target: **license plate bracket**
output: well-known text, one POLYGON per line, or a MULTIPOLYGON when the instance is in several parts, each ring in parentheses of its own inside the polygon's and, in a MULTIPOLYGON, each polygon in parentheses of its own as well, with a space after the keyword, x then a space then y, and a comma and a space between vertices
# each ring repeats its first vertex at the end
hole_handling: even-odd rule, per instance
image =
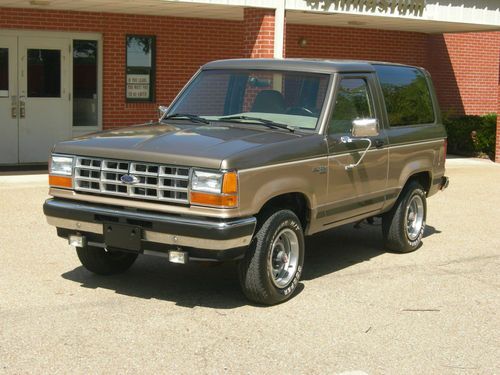
POLYGON ((140 227, 113 223, 107 223, 103 225, 104 240, 106 247, 130 250, 139 252, 141 249, 142 229, 140 227))

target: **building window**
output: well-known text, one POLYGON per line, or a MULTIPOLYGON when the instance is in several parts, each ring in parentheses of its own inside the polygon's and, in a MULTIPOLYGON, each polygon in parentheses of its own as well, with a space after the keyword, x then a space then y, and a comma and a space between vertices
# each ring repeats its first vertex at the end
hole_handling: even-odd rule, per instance
POLYGON ((155 36, 127 36, 126 39, 126 97, 127 101, 145 101, 150 102, 154 101, 155 63, 155 36))
POLYGON ((98 64, 97 55, 97 41, 93 40, 73 40, 73 126, 98 126, 98 96, 97 92, 98 72, 97 68, 98 64))
POLYGON ((9 97, 9 70, 8 66, 9 56, 9 50, 6 48, 0 48, 0 97, 9 97))
POLYGON ((33 98, 57 98, 61 97, 61 50, 39 49, 27 49, 27 58, 28 62, 27 67, 27 75, 28 97, 33 98))

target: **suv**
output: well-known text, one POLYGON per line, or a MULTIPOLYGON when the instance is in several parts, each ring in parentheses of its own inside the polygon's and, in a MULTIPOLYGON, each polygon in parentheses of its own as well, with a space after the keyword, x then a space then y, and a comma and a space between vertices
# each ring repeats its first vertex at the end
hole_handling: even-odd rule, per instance
POLYGON ((97 274, 113 274, 127 270, 140 254, 162 256, 174 263, 238 260, 239 278, 244 294, 256 303, 275 304, 288 299, 297 287, 303 268, 305 246, 304 236, 380 215, 385 248, 390 251, 411 252, 420 246, 425 227, 427 198, 447 186, 449 180, 445 176, 446 134, 429 74, 422 68, 377 62, 252 59, 214 61, 204 65, 181 91, 157 122, 102 132, 59 143, 54 147, 49 166, 50 199, 45 202, 44 210, 48 223, 56 227, 58 236, 68 239, 84 267, 97 274))

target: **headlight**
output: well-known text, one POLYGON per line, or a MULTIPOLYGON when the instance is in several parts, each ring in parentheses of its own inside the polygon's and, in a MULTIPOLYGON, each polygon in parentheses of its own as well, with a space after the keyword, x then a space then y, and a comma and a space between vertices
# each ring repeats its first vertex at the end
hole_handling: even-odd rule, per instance
POLYGON ((194 170, 192 176, 192 184, 191 189, 194 191, 198 191, 219 194, 221 193, 222 185, 223 178, 224 174, 219 172, 212 172, 200 171, 194 170))
POLYGON ((227 172, 215 172, 194 170, 191 179, 191 187, 190 200, 192 204, 223 208, 233 208, 238 206, 238 177, 237 172, 233 171, 227 172))
POLYGON ((72 171, 74 158, 70 156, 52 155, 49 165, 49 185, 54 187, 73 188, 72 175, 72 171))
POLYGON ((73 159, 75 158, 68 156, 58 156, 54 155, 51 159, 50 168, 50 174, 68 176, 72 176, 73 159))

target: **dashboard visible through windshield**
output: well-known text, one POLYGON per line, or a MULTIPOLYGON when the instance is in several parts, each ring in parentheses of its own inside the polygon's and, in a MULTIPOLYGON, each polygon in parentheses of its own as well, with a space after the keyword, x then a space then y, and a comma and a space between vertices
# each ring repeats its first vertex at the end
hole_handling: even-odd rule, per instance
POLYGON ((266 70, 246 70, 240 69, 228 70, 204 70, 192 81, 168 111, 167 118, 231 122, 257 124, 272 127, 279 127, 293 130, 297 128, 312 130, 316 128, 321 111, 324 104, 329 81, 329 75, 325 74, 288 71, 266 70))

